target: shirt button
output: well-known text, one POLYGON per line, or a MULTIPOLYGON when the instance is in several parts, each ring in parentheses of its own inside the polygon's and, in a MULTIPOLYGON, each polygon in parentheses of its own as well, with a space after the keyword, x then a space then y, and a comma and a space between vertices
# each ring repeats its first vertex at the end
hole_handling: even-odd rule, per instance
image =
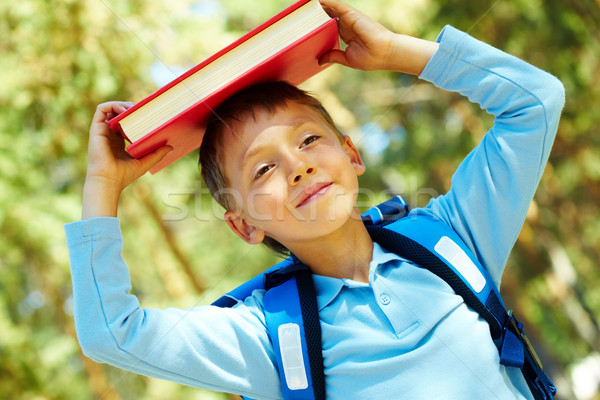
POLYGON ((391 301, 391 299, 389 295, 385 294, 381 294, 379 297, 380 302, 384 305, 386 305, 390 303, 391 301))

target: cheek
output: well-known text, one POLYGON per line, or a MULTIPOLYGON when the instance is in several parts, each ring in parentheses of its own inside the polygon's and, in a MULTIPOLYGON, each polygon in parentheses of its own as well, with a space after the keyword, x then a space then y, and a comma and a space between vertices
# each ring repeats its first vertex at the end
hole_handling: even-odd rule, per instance
POLYGON ((284 204, 285 194, 285 189, 279 180, 275 179, 274 180, 263 186, 250 191, 245 198, 245 207, 248 214, 251 218, 264 221, 273 219, 273 216, 280 214, 284 204))
POLYGON ((335 153, 330 153, 322 155, 321 158, 323 160, 323 166, 327 168, 331 171, 335 171, 337 175, 344 176, 350 176, 355 178, 357 176, 357 172, 355 166, 351 161, 349 157, 343 151, 339 151, 335 153))

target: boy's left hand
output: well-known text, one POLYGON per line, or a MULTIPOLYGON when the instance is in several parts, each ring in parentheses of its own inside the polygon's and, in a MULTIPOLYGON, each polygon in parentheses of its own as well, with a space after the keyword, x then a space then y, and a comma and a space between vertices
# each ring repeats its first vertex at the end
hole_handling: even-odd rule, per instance
POLYGON ((333 62, 357 69, 369 71, 370 70, 385 69, 385 61, 388 57, 394 34, 383 26, 349 5, 337 0, 319 0, 324 10, 333 18, 338 18, 340 36, 347 45, 345 51, 339 50, 333 50, 323 55, 319 60, 321 64, 333 62))
POLYGON ((338 63, 352 68, 364 70, 387 70, 420 75, 427 64, 438 48, 437 43, 401 34, 394 33, 359 11, 339 0, 319 0, 323 8, 331 17, 339 19, 338 27, 341 38, 347 45, 346 50, 331 50, 319 58, 319 64, 332 63, 338 63))

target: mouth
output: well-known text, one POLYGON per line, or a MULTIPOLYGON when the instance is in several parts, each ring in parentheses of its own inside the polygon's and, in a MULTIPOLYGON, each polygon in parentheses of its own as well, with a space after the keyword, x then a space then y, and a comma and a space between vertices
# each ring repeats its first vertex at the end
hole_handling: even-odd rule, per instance
POLYGON ((327 183, 317 183, 310 186, 303 191, 299 197, 296 207, 297 208, 301 207, 311 202, 324 195, 328 191, 332 184, 332 182, 327 183))

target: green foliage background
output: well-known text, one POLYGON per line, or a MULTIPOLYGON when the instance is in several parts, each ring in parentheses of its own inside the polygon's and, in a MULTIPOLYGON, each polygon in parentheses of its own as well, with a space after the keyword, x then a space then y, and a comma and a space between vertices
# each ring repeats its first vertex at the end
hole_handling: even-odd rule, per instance
MULTIPOLYGON (((65 0, 59 1, 27 0, 0 3, 0 306, 0 392, 5 399, 219 399, 228 397, 129 373, 93 362, 81 355, 73 325, 70 274, 62 224, 79 219, 86 162, 87 129, 97 104, 112 99, 139 100, 158 88, 151 78, 151 65, 191 67, 291 3, 281 0, 246 1, 234 0, 154 0, 65 0)), ((349 0, 351 4, 396 31, 431 39, 448 23, 528 61, 558 76, 567 88, 567 102, 551 158, 510 261, 502 287, 506 302, 525 320, 531 335, 560 391, 560 398, 600 398, 593 387, 585 393, 577 381, 594 382, 577 372, 576 365, 598 358, 600 305, 600 245, 600 132, 600 81, 600 0, 585 0, 415 0, 349 0)), ((491 118, 457 95, 446 93, 410 77, 384 72, 365 73, 334 66, 303 85, 318 95, 340 125, 362 146, 369 169, 360 184, 371 189, 360 201, 365 207, 392 192, 403 194, 414 206, 425 204, 430 196, 448 189, 453 170, 491 125, 491 118), (365 152, 373 128, 360 128, 372 121, 391 142, 384 155, 365 152)), ((276 261, 267 251, 237 241, 220 220, 221 211, 211 202, 199 178, 194 154, 154 176, 145 176, 122 195, 120 214, 125 240, 124 256, 130 267, 135 292, 145 307, 188 307, 212 302, 221 293, 276 261)))

